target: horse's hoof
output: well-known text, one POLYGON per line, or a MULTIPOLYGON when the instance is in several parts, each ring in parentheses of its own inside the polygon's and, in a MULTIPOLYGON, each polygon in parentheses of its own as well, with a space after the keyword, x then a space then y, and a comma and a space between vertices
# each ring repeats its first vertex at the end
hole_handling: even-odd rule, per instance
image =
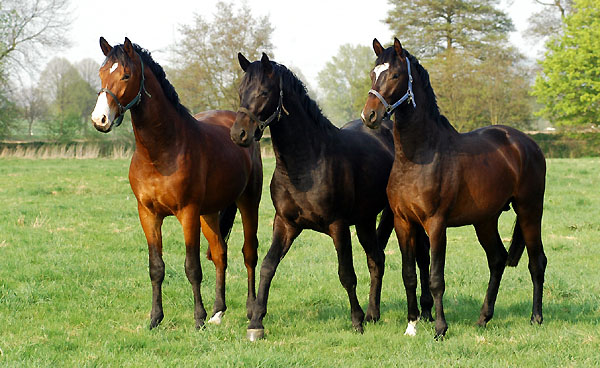
POLYGON ((377 313, 371 313, 367 312, 365 319, 365 322, 370 323, 375 323, 379 321, 380 317, 381 316, 377 313))
POLYGON ((222 311, 220 311, 216 313, 209 319, 208 324, 220 325, 222 321, 223 315, 224 317, 224 312, 222 311))
POLYGON ((404 335, 408 336, 412 336, 412 337, 416 336, 416 331, 417 333, 416 327, 417 321, 409 321, 406 329, 404 335))
POLYGON ((541 325, 543 321, 543 317, 540 315, 532 315, 531 318, 530 323, 533 325, 541 325))
POLYGON ((423 320, 427 322, 433 322, 434 320, 433 316, 432 315, 431 311, 425 311, 421 313, 420 319, 423 320))
POLYGON ((152 317, 149 326, 150 331, 159 325, 163 319, 163 315, 160 315, 160 316, 153 318, 152 317))
POLYGON ((362 324, 358 325, 353 326, 356 332, 360 333, 361 334, 365 333, 364 332, 364 329, 362 324))
POLYGON ((247 329, 247 339, 253 342, 265 338, 265 334, 264 329, 247 329))

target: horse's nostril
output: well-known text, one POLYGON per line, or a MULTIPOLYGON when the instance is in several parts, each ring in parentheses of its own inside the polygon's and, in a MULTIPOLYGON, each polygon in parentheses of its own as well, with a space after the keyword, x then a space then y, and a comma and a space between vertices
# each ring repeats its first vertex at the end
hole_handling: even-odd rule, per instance
POLYGON ((106 120, 106 116, 104 115, 102 118, 102 124, 105 124, 106 120))
POLYGON ((245 138, 246 134, 245 130, 241 130, 240 135, 239 135, 241 140, 243 140, 245 138))
POLYGON ((369 116, 369 121, 372 123, 374 123, 376 119, 377 115, 375 111, 371 111, 370 115, 369 116))

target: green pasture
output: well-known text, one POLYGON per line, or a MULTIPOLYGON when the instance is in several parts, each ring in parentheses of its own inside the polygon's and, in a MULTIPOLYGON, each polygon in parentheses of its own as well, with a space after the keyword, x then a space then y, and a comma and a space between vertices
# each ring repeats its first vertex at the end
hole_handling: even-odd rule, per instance
MULTIPOLYGON (((525 254, 518 267, 507 269, 500 289, 494 318, 484 330, 475 326, 488 280, 487 261, 471 227, 450 230, 448 236, 445 305, 449 329, 445 341, 435 342, 433 324, 420 321, 416 338, 403 336, 406 325, 406 300, 401 277, 401 258, 394 235, 388 245, 382 297, 382 320, 366 326, 363 336, 352 331, 347 296, 338 279, 336 255, 330 238, 308 230, 299 237, 280 266, 273 281, 265 324, 268 339, 252 343, 246 340, 246 274, 241 251, 242 230, 239 214, 229 242, 229 267, 227 273, 227 311, 223 324, 198 331, 194 329, 192 292, 184 271, 185 250, 180 225, 171 217, 164 225, 166 276, 163 288, 165 318, 159 328, 148 331, 151 295, 145 239, 138 220, 135 200, 127 179, 129 159, 56 159, 40 160, 0 158, 0 366, 157 366, 364 367, 403 366, 562 367, 600 365, 600 159, 549 159, 543 238, 548 261, 544 294, 544 325, 530 326, 532 288, 525 254)), ((267 157, 259 233, 261 261, 270 245, 273 210, 268 187, 275 160, 267 157)), ((359 299, 366 310, 369 280, 364 252, 353 237, 354 263, 358 276, 359 299)), ((203 257, 204 280, 202 290, 206 308, 211 311, 214 298, 214 266, 203 257)), ((511 211, 502 216, 501 235, 507 245, 511 235, 514 217, 511 211)))

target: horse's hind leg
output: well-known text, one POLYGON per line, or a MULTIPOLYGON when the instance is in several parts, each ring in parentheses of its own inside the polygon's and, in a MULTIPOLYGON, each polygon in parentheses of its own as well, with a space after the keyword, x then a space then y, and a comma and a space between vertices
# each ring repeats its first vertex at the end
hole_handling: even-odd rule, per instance
POLYGON ((507 256, 507 252, 504 247, 497 229, 498 223, 498 216, 488 221, 474 225, 478 239, 486 253, 490 275, 487 291, 477 324, 484 327, 493 316, 495 303, 497 296, 502 276, 505 268, 507 256))
POLYGON ((368 322, 375 322, 379 320, 380 316, 380 300, 385 259, 382 245, 378 243, 375 225, 375 217, 366 223, 360 224, 356 224, 356 229, 358 238, 365 251, 367 259, 367 263, 369 270, 371 283, 369 297, 369 303, 365 319, 368 322))
POLYGON ((255 273, 258 257, 258 240, 257 236, 258 222, 258 210, 260 197, 259 195, 258 200, 254 198, 250 198, 242 201, 238 204, 242 219, 244 235, 243 253, 245 266, 247 270, 248 280, 248 291, 246 304, 247 312, 247 317, 249 320, 252 316, 252 312, 251 308, 256 298, 255 279, 255 273))
POLYGON ((528 266, 533 284, 533 302, 531 319, 531 323, 541 324, 543 320, 542 309, 543 287, 545 270, 547 263, 547 259, 544 252, 541 236, 541 223, 542 211, 541 206, 531 206, 531 208, 522 204, 519 204, 514 206, 518 221, 521 228, 529 259, 528 266))
POLYGON ((149 274, 152 286, 152 308, 150 316, 150 323, 149 328, 151 329, 157 326, 162 320, 164 316, 162 302, 162 284, 165 274, 165 265, 162 256, 162 238, 161 229, 163 218, 158 216, 139 203, 138 204, 138 210, 141 224, 148 243, 149 259, 149 274))
POLYGON ((337 252, 338 260, 338 274, 341 283, 346 290, 348 295, 351 309, 351 316, 353 327, 362 334, 363 330, 364 313, 358 301, 356 294, 356 290, 357 280, 353 265, 350 233, 349 226, 342 221, 338 221, 329 226, 329 233, 333 240, 337 252))
POLYGON ((215 292, 215 298, 213 310, 213 315, 208 323, 220 324, 222 316, 226 309, 225 294, 225 273, 227 265, 227 247, 220 233, 218 212, 214 214, 201 216, 201 229, 209 244, 211 255, 211 259, 215 266, 216 271, 215 292))

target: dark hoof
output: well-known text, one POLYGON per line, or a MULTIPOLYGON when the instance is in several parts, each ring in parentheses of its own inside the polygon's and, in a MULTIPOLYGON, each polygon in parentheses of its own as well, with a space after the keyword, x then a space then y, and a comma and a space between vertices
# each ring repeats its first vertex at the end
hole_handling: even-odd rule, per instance
POLYGON ((541 315, 537 315, 533 316, 533 314, 530 321, 530 323, 536 325, 534 324, 541 325, 543 321, 543 317, 541 315))
POLYGON ((375 323, 380 320, 380 315, 375 313, 371 314, 372 313, 367 313, 366 317, 365 318, 365 322, 371 323, 375 323))
POLYGON ((435 328, 436 332, 434 337, 436 341, 443 341, 443 340, 448 328, 447 325, 442 327, 437 327, 435 328))
POLYGON ((263 339, 265 338, 265 334, 264 329, 247 329, 247 339, 253 342, 259 340, 263 339))
POLYGON ((158 326, 161 322, 163 319, 164 315, 163 314, 159 314, 161 315, 151 318, 151 320, 149 325, 149 329, 151 330, 158 326))
POLYGON ((362 324, 358 325, 353 325, 354 328, 356 332, 360 333, 361 334, 362 334, 364 333, 364 329, 362 324))
POLYGON ((433 316, 432 315, 431 311, 423 311, 420 317, 421 320, 428 322, 433 322, 434 320, 433 316))

